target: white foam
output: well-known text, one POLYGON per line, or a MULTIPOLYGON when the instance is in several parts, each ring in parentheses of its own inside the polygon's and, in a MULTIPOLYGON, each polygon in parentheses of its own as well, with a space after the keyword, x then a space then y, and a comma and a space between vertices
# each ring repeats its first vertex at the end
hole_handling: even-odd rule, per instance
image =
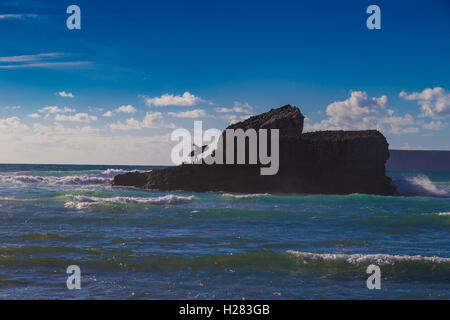
POLYGON ((72 208, 80 210, 85 209, 92 205, 92 203, 80 202, 69 201, 64 204, 64 207, 68 208, 72 208))
POLYGON ((96 175, 85 175, 63 176, 59 177, 55 176, 34 176, 20 175, 12 176, 0 175, 0 183, 5 184, 35 184, 58 185, 92 185, 103 184, 110 181, 110 178, 95 176, 96 175))
POLYGON ((0 202, 4 201, 5 202, 19 202, 32 201, 36 199, 21 199, 14 197, 0 197, 0 202))
POLYGON ((300 257, 306 261, 343 261, 350 264, 372 263, 380 265, 392 265, 403 262, 414 262, 437 263, 450 263, 450 258, 446 258, 435 256, 430 257, 418 255, 411 256, 409 255, 400 255, 378 254, 344 254, 322 253, 299 252, 301 251, 288 250, 287 253, 300 257))
POLYGON ((182 196, 169 194, 169 195, 157 197, 139 198, 141 197, 119 197, 121 196, 107 198, 91 197, 87 196, 73 195, 66 195, 72 200, 65 203, 65 207, 69 208, 84 209, 92 205, 102 204, 107 203, 119 204, 130 203, 142 204, 155 205, 169 205, 182 204, 194 201, 195 199, 194 195, 188 196, 182 196))
POLYGON ((226 193, 222 194, 223 197, 229 197, 237 199, 252 198, 266 196, 270 195, 266 193, 264 194, 247 194, 237 195, 226 193))
MULTIPOLYGON (((118 174, 122 174, 127 172, 129 172, 122 169, 117 169, 109 168, 101 173, 101 175, 105 175, 111 177, 118 174)), ((132 171, 136 171, 138 170, 134 170, 132 171)))
POLYGON ((125 173, 129 171, 127 171, 120 169, 108 169, 104 171, 99 173, 85 174, 61 176, 49 176, 27 175, 23 172, 18 172, 0 175, 0 184, 34 184, 57 185, 99 185, 104 184, 108 182, 116 175, 125 173))
POLYGON ((440 213, 436 213, 436 215, 441 216, 450 216, 450 212, 438 212, 440 213))
POLYGON ((16 201, 16 198, 14 197, 0 197, 0 201, 16 201))
POLYGON ((449 195, 447 191, 437 188, 426 175, 420 174, 415 176, 405 177, 399 179, 395 179, 393 182, 397 187, 397 192, 401 195, 424 196, 447 196, 449 195))

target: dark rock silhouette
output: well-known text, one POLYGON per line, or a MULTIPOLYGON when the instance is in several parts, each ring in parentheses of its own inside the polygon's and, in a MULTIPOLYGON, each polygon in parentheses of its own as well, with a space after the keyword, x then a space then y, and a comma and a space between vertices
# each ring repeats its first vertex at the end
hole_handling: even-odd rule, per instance
POLYGON ((169 191, 179 190, 197 192, 217 191, 249 193, 304 194, 342 194, 359 193, 389 195, 394 194, 395 188, 391 183, 391 179, 385 175, 385 164, 389 156, 388 144, 384 136, 376 130, 356 131, 321 131, 302 134, 304 117, 298 108, 287 105, 229 126, 228 129, 280 129, 280 161, 278 174, 270 176, 260 175, 260 165, 225 165, 187 164, 144 173, 129 173, 116 176, 112 182, 113 186, 128 186, 169 191))
POLYGON ((280 129, 280 136, 287 137, 297 137, 303 132, 304 117, 298 108, 290 105, 286 105, 276 109, 272 109, 268 112, 255 116, 250 117, 244 121, 230 125, 227 129, 243 129, 244 131, 252 128, 256 130, 261 129, 280 129))

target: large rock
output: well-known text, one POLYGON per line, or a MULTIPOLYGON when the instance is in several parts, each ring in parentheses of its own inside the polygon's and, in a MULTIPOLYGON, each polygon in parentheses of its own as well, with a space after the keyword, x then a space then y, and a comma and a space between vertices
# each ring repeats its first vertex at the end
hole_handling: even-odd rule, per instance
POLYGON ((118 186, 133 186, 143 188, 170 191, 178 190, 198 192, 215 191, 253 193, 303 194, 307 193, 326 194, 341 194, 360 193, 390 195, 395 192, 390 178, 385 175, 385 163, 389 157, 388 144, 384 136, 376 130, 358 131, 323 131, 302 134, 304 117, 298 108, 288 105, 248 119, 242 122, 231 125, 229 129, 280 129, 280 165, 278 173, 272 176, 260 176, 260 165, 221 165, 187 164, 144 173, 129 173, 116 176, 111 184, 118 186))
POLYGON ((243 129, 244 131, 252 128, 257 130, 260 129, 280 129, 280 136, 287 137, 297 137, 303 132, 304 117, 298 108, 290 105, 286 105, 276 109, 272 109, 268 112, 255 116, 251 117, 246 120, 229 126, 227 129, 243 129))

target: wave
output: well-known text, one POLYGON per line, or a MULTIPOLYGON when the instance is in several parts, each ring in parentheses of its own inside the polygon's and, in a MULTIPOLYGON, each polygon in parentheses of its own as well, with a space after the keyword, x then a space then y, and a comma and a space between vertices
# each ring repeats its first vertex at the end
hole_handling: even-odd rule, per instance
POLYGON ((432 181, 426 175, 420 174, 419 175, 403 177, 392 180, 394 184, 397 188, 398 195, 417 196, 431 196, 444 197, 449 196, 449 193, 445 190, 440 189, 434 185, 432 181))
POLYGON ((0 247, 0 264, 13 269, 19 266, 50 266, 68 266, 67 252, 83 258, 83 266, 100 270, 112 270, 123 269, 133 271, 141 270, 150 271, 179 271, 194 272, 211 270, 216 271, 234 273, 239 271, 250 272, 279 272, 293 274, 309 274, 307 275, 346 277, 366 277, 366 267, 370 264, 380 265, 383 276, 404 277, 414 279, 429 280, 441 282, 448 274, 450 266, 450 258, 402 255, 376 254, 344 254, 318 253, 294 251, 278 252, 267 250, 229 254, 220 253, 195 256, 189 255, 151 254, 128 249, 106 249, 84 248, 60 246, 56 247, 48 246, 24 246, 20 247, 0 247))
POLYGON ((226 193, 222 194, 223 197, 227 197, 237 199, 241 199, 254 198, 268 196, 270 195, 266 193, 262 194, 246 194, 238 195, 226 193))
POLYGON ((83 266, 100 270, 107 270, 122 269, 133 271, 141 270, 150 271, 178 271, 195 272, 208 270, 232 273, 239 272, 277 272, 293 274, 304 274, 320 276, 351 277, 366 277, 366 269, 369 264, 379 265, 383 275, 389 277, 407 277, 413 279, 426 279, 441 282, 443 278, 448 277, 450 258, 401 255, 378 254, 374 255, 354 254, 341 254, 300 252, 296 251, 276 252, 266 250, 254 252, 246 252, 234 254, 211 254, 195 256, 189 255, 168 255, 148 254, 133 250, 123 249, 85 249, 74 247, 25 246, 17 248, 0 248, 0 263, 11 268, 21 265, 28 267, 38 265, 42 266, 44 262, 49 266, 67 266, 66 253, 83 257, 83 266))
POLYGON ((450 212, 438 212, 440 213, 436 213, 436 215, 441 216, 450 216, 450 212))
MULTIPOLYGON (((109 168, 101 173, 102 175, 113 176, 114 176, 118 174, 122 174, 131 171, 127 171, 122 169, 117 169, 109 168)), ((139 171, 137 169, 135 170, 130 170, 134 172, 135 172, 139 171)))
POLYGON ((188 196, 182 196, 169 194, 165 196, 144 198, 136 197, 119 197, 121 196, 105 198, 84 196, 78 195, 65 195, 72 198, 72 201, 67 201, 64 206, 67 208, 84 209, 94 205, 107 204, 129 204, 156 205, 172 205, 188 203, 194 201, 195 199, 194 195, 188 196))
POLYGON ((441 263, 450 263, 450 258, 445 258, 434 256, 430 257, 418 255, 413 256, 409 255, 372 254, 344 254, 299 252, 299 251, 289 250, 286 252, 307 261, 341 261, 346 263, 355 265, 364 264, 369 264, 373 263, 379 265, 393 265, 406 262, 411 262, 434 263, 432 264, 441 263))
POLYGON ((14 197, 0 197, 0 202, 5 201, 3 202, 16 201, 20 201, 20 200, 14 197))
POLYGON ((30 201, 31 202, 37 200, 35 199, 22 199, 14 197, 0 197, 0 202, 26 202, 30 201))
POLYGON ((102 172, 68 175, 64 175, 60 172, 57 174, 53 173, 53 175, 44 175, 43 171, 41 175, 27 174, 23 172, 16 172, 5 174, 0 174, 0 184, 33 184, 56 185, 99 185, 107 183, 116 175, 130 172, 120 169, 108 169, 102 172))

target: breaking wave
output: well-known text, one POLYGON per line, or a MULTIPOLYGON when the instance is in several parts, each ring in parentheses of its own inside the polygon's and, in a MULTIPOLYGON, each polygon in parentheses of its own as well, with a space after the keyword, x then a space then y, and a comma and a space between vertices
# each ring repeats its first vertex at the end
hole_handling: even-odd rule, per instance
POLYGON ((399 195, 415 196, 432 196, 445 197, 450 195, 446 190, 439 189, 426 175, 420 174, 419 175, 399 178, 398 179, 394 179, 393 184, 397 187, 397 191, 399 195))
POLYGON ((172 205, 188 203, 194 201, 195 199, 194 195, 188 196, 181 196, 169 194, 165 196, 144 198, 136 197, 119 197, 121 196, 107 198, 93 197, 77 195, 66 195, 72 199, 64 204, 66 208, 84 209, 94 205, 105 204, 129 204, 156 205, 172 205))
POLYGON ((45 172, 41 172, 41 175, 28 174, 25 172, 14 172, 6 174, 0 174, 0 184, 33 184, 56 185, 100 185, 108 182, 116 175, 126 173, 127 171, 120 169, 108 169, 104 171, 92 173, 84 173, 69 175, 62 175, 61 171, 58 175, 45 175, 45 172))
POLYGON ((241 199, 254 198, 267 196, 270 195, 266 193, 262 194, 241 194, 241 195, 225 193, 221 195, 224 197, 225 197, 237 199, 241 199))
POLYGON ((450 263, 450 258, 445 258, 434 256, 430 257, 418 255, 413 256, 409 255, 372 254, 344 254, 322 253, 299 252, 301 251, 288 250, 287 253, 288 253, 301 258, 307 262, 310 261, 339 261, 354 265, 374 263, 380 265, 393 265, 401 263, 410 262, 433 263, 450 263))
POLYGON ((123 269, 132 271, 141 270, 149 271, 156 270, 168 271, 185 270, 189 272, 206 271, 210 270, 231 273, 242 271, 250 272, 278 272, 294 274, 314 274, 319 276, 356 277, 364 277, 366 267, 372 263, 380 266, 384 275, 390 276, 426 279, 442 282, 443 278, 448 276, 448 269, 450 265, 450 258, 402 255, 376 254, 340 254, 300 252, 296 251, 276 252, 266 250, 255 252, 246 252, 234 254, 178 255, 143 254, 136 250, 127 249, 105 248, 98 249, 61 246, 32 246, 28 245, 19 247, 0 247, 0 263, 12 267, 20 265, 28 266, 42 265, 43 258, 50 266, 67 266, 69 262, 61 253, 68 253, 84 256, 84 265, 101 270, 123 269), (28 256, 33 254, 32 259, 28 256))

